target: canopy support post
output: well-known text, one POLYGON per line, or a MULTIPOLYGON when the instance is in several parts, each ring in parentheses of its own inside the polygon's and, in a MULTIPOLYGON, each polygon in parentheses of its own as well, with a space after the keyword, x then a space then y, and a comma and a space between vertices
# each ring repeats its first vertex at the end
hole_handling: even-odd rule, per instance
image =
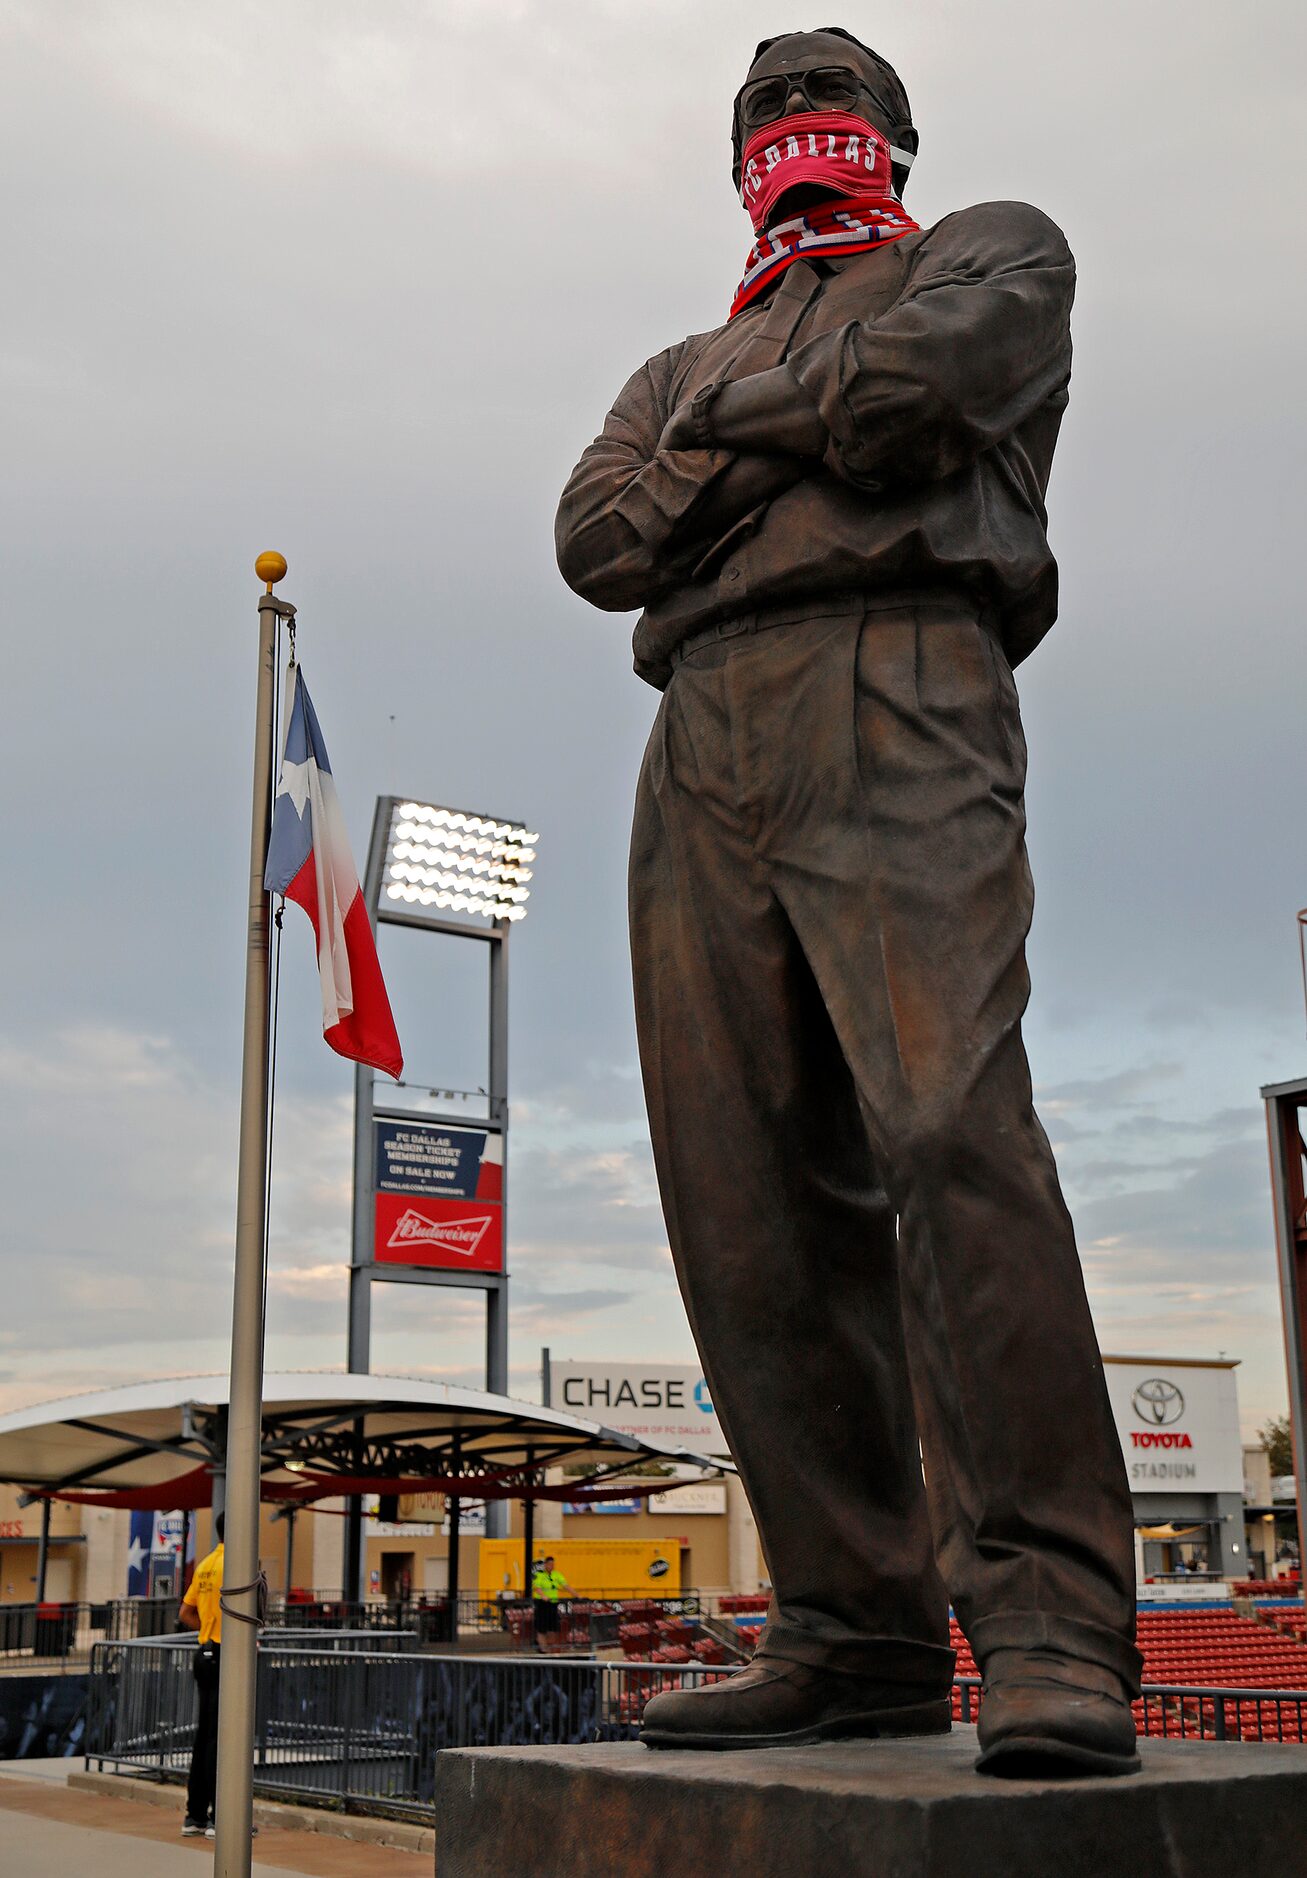
MULTIPOLYGON (((534 1605, 532 1595, 532 1577, 535 1519, 535 1500, 533 1491, 528 1493, 523 1502, 523 1594, 533 1615, 531 1636, 534 1645, 534 1605)), ((533 1489, 535 1485, 534 1450, 528 1447, 526 1477, 528 1488, 533 1489)))
POLYGON ((36 1603, 45 1603, 52 1508, 52 1500, 47 1496, 42 1502, 41 1529, 39 1534, 36 1580, 36 1603))

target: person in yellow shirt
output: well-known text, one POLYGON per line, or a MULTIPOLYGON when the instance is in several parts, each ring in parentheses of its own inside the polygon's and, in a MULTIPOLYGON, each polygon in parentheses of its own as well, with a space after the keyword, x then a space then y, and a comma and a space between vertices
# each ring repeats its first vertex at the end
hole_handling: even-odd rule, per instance
POLYGON ((536 1639, 556 1634, 558 1630, 558 1603, 570 1587, 562 1573, 556 1570, 554 1557, 550 1554, 534 1570, 532 1584, 536 1639))
POLYGON ((219 1512, 215 1521, 218 1544, 198 1565, 180 1606, 179 1619, 184 1628, 199 1633, 193 1665, 198 1694, 198 1715, 188 1783, 186 1813, 182 1827, 183 1836, 211 1836, 216 1784, 216 1774, 224 1545, 224 1515, 219 1512))

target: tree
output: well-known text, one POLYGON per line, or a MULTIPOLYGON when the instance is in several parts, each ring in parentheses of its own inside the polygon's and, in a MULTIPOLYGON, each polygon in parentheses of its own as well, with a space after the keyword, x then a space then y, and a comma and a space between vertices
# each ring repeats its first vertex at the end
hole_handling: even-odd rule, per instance
POLYGON ((1270 1419, 1260 1430, 1261 1442, 1268 1455, 1272 1477, 1292 1475, 1294 1468, 1291 1424, 1288 1415, 1270 1419))

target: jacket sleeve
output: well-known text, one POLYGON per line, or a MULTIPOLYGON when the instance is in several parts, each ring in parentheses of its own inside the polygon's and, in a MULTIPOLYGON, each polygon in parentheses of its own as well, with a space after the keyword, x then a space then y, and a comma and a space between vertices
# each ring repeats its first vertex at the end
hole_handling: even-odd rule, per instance
POLYGON ((702 495, 731 462, 731 453, 721 450, 658 451, 658 440, 669 415, 669 389, 680 347, 652 359, 629 380, 609 414, 600 436, 587 448, 563 491, 554 530, 559 568, 572 590, 604 610, 623 611, 645 606, 686 577, 676 555, 677 533, 702 495))
POLYGON ((1074 290, 1074 262, 1062 234, 1048 218, 1025 204, 991 202, 946 218, 917 251, 904 292, 887 313, 828 332, 792 352, 787 362, 792 375, 815 399, 831 436, 825 463, 836 475, 871 492, 948 477, 1009 436, 1022 421, 1067 385, 1071 359, 1069 319, 1074 290))

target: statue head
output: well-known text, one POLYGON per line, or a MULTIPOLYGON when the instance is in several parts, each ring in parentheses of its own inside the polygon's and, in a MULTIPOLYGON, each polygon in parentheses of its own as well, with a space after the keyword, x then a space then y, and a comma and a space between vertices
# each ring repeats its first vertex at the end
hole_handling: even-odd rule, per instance
MULTIPOLYGON (((733 179, 739 188, 743 146, 752 132, 769 122, 812 110, 842 110, 867 119, 894 147, 915 156, 918 141, 905 88, 890 63, 841 28, 783 34, 760 43, 733 109, 733 179)), ((906 165, 893 165, 894 187, 901 197, 908 174, 906 165)))

